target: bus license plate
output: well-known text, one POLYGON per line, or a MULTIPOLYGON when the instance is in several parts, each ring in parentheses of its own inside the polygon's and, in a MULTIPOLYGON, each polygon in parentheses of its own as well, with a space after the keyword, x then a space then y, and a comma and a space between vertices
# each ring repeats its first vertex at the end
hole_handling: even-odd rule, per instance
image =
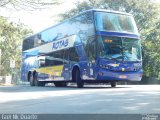
POLYGON ((124 79, 128 77, 125 75, 120 75, 119 78, 120 78, 124 79))

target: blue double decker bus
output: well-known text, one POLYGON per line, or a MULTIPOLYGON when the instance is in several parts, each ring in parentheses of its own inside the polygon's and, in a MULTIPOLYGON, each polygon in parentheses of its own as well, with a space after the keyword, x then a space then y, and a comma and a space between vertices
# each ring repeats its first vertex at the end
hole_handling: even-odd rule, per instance
POLYGON ((76 83, 79 88, 83 87, 84 83, 110 83, 112 87, 115 87, 117 82, 122 81, 140 81, 143 73, 142 66, 141 43, 140 36, 138 32, 136 24, 132 15, 127 13, 122 12, 112 11, 97 9, 93 9, 84 12, 80 14, 61 23, 44 30, 44 31, 38 33, 24 39, 23 43, 22 56, 22 60, 21 79, 24 80, 29 81, 31 86, 43 86, 47 83, 53 82, 56 87, 66 87, 68 82, 72 82, 76 83))

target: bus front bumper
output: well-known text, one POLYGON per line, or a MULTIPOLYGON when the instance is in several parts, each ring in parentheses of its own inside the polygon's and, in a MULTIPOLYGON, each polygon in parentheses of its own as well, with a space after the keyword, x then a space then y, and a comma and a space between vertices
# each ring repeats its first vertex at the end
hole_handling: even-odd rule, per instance
POLYGON ((115 81, 113 80, 120 81, 141 81, 142 76, 143 72, 142 70, 138 71, 129 72, 125 71, 127 72, 123 71, 125 72, 118 72, 106 70, 101 70, 103 69, 99 70, 97 77, 97 80, 101 80, 112 81, 112 80, 115 81))

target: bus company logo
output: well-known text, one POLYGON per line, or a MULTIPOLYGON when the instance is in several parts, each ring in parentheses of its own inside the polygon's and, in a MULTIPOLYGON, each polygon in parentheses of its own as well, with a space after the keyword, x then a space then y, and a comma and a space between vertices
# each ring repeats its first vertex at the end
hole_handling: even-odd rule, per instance
POLYGON ((65 40, 61 40, 53 43, 52 49, 56 49, 60 48, 67 47, 69 43, 68 39, 63 39, 65 40))

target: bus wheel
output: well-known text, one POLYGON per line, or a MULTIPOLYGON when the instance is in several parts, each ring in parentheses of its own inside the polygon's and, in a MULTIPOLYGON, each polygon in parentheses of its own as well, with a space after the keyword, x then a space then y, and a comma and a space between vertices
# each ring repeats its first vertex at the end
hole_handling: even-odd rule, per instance
POLYGON ((37 76, 38 76, 36 72, 35 75, 33 77, 35 84, 35 86, 45 86, 45 82, 41 81, 38 81, 37 76))
POLYGON ((58 82, 54 82, 54 85, 57 87, 66 87, 67 86, 67 82, 57 81, 58 82))
POLYGON ((35 86, 35 81, 34 83, 33 75, 31 73, 28 78, 29 78, 30 86, 35 86))
POLYGON ((111 82, 111 87, 116 87, 117 83, 115 82, 111 82))
POLYGON ((75 78, 77 85, 78 88, 83 88, 84 84, 82 81, 81 77, 80 76, 80 71, 77 69, 76 68, 75 74, 75 78))

